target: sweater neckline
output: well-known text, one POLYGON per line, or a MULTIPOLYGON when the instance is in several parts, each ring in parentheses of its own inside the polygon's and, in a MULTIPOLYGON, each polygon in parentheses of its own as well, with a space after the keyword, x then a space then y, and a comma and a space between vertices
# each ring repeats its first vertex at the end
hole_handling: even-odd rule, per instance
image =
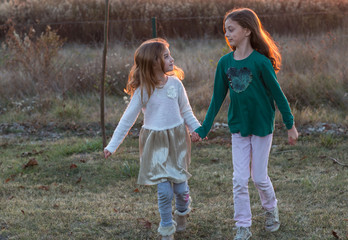
POLYGON ((242 62, 247 60, 256 52, 254 48, 253 50, 247 57, 243 59, 237 60, 234 58, 234 51, 230 54, 232 54, 232 57, 233 61, 238 62, 242 62))
POLYGON ((165 84, 155 87, 158 89, 162 89, 167 85, 170 80, 170 76, 167 75, 167 80, 165 84))

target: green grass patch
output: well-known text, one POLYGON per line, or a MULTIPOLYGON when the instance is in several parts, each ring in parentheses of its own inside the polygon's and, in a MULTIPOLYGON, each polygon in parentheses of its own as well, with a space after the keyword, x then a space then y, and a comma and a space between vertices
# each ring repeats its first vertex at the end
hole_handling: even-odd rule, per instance
MULTIPOLYGON (((158 239, 157 228, 160 220, 157 205, 156 186, 140 186, 136 184, 139 165, 138 138, 130 136, 126 138, 116 154, 104 160, 100 138, 68 137, 52 141, 39 141, 31 139, 12 138, 0 145, 0 198, 4 200, 0 202, 0 238, 9 239, 152 239, 158 239), (32 159, 37 161, 38 165, 23 167, 32 159)), ((302 136, 296 146, 287 146, 285 134, 275 132, 269 167, 269 173, 275 188, 279 204, 281 227, 277 233, 266 233, 264 229, 264 218, 257 190, 250 181, 249 187, 253 217, 252 233, 255 239, 334 239, 333 231, 342 239, 348 235, 346 210, 346 202, 348 179, 348 168, 336 163, 332 158, 347 165, 348 149, 347 151, 348 138, 321 134, 302 136)), ((230 133, 220 131, 211 135, 209 141, 193 144, 190 172, 193 176, 189 181, 193 210, 188 219, 187 231, 176 235, 176 239, 232 239, 234 235, 232 180, 232 169, 230 133)))

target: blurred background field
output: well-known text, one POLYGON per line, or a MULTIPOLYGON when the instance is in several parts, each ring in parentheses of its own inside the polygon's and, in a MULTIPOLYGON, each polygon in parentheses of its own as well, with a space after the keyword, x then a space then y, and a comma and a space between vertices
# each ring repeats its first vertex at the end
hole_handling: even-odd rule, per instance
MULTIPOLYGON (((212 1, 204 0, 182 1, 167 1, 159 0, 149 1, 110 1, 110 20, 109 47, 107 67, 107 93, 111 96, 124 96, 123 89, 125 85, 135 49, 142 41, 152 37, 151 18, 157 17, 158 36, 168 39, 177 65, 183 68, 186 74, 185 82, 193 108, 199 111, 207 108, 210 100, 215 65, 220 57, 228 52, 222 33, 222 19, 225 12, 231 8, 244 6, 254 9, 259 15, 265 27, 279 43, 283 56, 283 67, 279 75, 279 81, 293 108, 301 110, 305 108, 323 108, 347 110, 348 94, 347 67, 344 60, 347 55, 347 16, 348 0, 327 1, 323 0, 309 1, 274 1, 212 1)), ((31 1, 19 0, 3 0, 0 5, 1 47, 0 76, 1 114, 16 106, 18 100, 24 101, 19 108, 28 105, 28 112, 35 113, 35 106, 40 106, 40 111, 49 111, 58 102, 54 100, 77 94, 98 94, 99 82, 101 75, 101 61, 103 30, 104 1, 100 0, 31 1), (36 104, 32 105, 26 101, 33 101, 33 97, 36 104)))
MULTIPOLYGON (((254 9, 268 30, 279 44, 283 58, 282 69, 278 75, 279 81, 293 109, 298 124, 312 122, 318 120, 347 124, 348 96, 348 77, 346 59, 348 49, 347 44, 348 35, 347 20, 348 0, 327 1, 323 0, 310 1, 282 0, 239 1, 235 0, 221 1, 196 0, 188 1, 165 1, 161 0, 147 1, 136 0, 122 1, 110 1, 110 26, 106 84, 107 98, 112 104, 106 104, 108 121, 117 121, 118 116, 125 108, 123 92, 132 63, 135 48, 144 40, 152 37, 151 18, 156 16, 158 36, 168 39, 176 64, 184 69, 186 76, 184 83, 194 110, 202 121, 210 101, 216 64, 220 57, 229 51, 224 41, 222 29, 222 19, 225 12, 231 8, 244 6, 254 9)), ((101 77, 104 1, 100 0, 29 1, 23 0, 2 0, 0 6, 1 45, 0 76, 0 109, 2 122, 25 121, 28 117, 40 122, 73 118, 77 121, 87 121, 98 122, 98 104, 99 84, 101 77)))

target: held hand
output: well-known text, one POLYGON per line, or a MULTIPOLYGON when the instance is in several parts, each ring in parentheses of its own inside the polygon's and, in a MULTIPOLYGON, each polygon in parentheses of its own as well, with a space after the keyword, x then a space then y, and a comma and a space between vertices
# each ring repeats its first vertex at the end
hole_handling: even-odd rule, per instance
POLYGON ((288 143, 291 145, 295 145, 298 138, 298 132, 294 124, 293 127, 289 130, 288 131, 288 143))
POLYGON ((109 151, 105 149, 104 152, 105 159, 106 159, 111 155, 111 151, 110 153, 109 151))
POLYGON ((192 132, 191 137, 191 141, 193 142, 202 141, 202 140, 198 133, 194 132, 192 132))

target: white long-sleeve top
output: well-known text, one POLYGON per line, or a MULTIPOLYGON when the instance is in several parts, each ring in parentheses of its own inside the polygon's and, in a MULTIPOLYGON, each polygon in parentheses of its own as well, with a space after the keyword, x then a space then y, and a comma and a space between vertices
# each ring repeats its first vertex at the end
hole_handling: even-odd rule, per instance
POLYGON ((134 124, 141 110, 144 115, 144 121, 143 128, 157 131, 169 129, 176 127, 185 122, 191 134, 196 129, 201 126, 193 113, 184 87, 181 81, 176 76, 168 76, 168 82, 161 88, 156 88, 149 99, 145 88, 143 91, 143 100, 142 102, 140 88, 136 89, 130 102, 119 122, 113 134, 112 138, 106 148, 111 153, 115 152, 126 136, 130 129, 134 124))

